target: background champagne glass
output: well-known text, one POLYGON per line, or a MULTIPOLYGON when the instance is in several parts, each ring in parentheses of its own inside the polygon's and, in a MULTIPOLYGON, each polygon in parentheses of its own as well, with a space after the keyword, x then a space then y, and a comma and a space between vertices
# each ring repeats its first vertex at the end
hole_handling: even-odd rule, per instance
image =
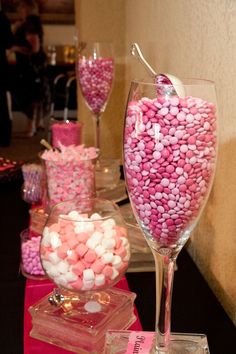
POLYGON ((198 353, 200 345, 182 336, 171 337, 170 333, 171 315, 171 302, 174 268, 177 256, 189 238, 192 231, 197 222, 210 193, 215 169, 217 148, 216 119, 216 99, 214 83, 203 80, 184 80, 180 87, 174 87, 170 84, 157 84, 134 81, 131 85, 126 112, 124 131, 124 162, 125 178, 130 200, 135 216, 154 255, 156 267, 156 353, 198 353), (183 92, 182 97, 177 96, 177 92, 183 92))
POLYGON ((95 146, 100 149, 100 120, 108 102, 112 87, 114 75, 114 61, 112 44, 108 42, 83 42, 83 45, 79 44, 77 73, 80 86, 83 97, 95 120, 96 125, 95 136, 95 146))

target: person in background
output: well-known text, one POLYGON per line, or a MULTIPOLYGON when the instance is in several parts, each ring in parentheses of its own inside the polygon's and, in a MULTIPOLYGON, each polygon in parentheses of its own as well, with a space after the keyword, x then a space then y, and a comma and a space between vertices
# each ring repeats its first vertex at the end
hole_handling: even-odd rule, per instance
POLYGON ((7 90, 9 89, 8 84, 8 64, 7 60, 6 49, 8 49, 12 46, 13 40, 13 36, 11 30, 10 22, 4 13, 1 8, 1 1, 0 4, 0 146, 5 147, 9 146, 11 142, 11 137, 12 123, 9 114, 8 104, 7 97, 7 90))
POLYGON ((43 27, 38 12, 37 3, 33 0, 21 0, 18 5, 17 9, 20 16, 20 21, 15 24, 14 35, 14 45, 11 49, 15 52, 16 58, 16 66, 17 78, 15 87, 12 87, 13 97, 18 107, 28 118, 28 125, 26 135, 26 137, 32 137, 38 128, 43 128, 43 119, 49 109, 50 93, 49 86, 46 74, 47 56, 43 49, 43 27))

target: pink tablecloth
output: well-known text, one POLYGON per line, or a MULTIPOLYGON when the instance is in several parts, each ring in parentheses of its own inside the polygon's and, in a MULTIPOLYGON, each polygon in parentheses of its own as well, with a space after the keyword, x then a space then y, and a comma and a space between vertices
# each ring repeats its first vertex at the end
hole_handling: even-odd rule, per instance
MULTIPOLYGON (((37 281, 27 279, 25 291, 24 321, 24 354, 68 354, 72 352, 49 344, 35 339, 30 337, 29 333, 30 333, 32 327, 31 320, 31 316, 29 313, 28 308, 39 300, 46 295, 51 292, 54 286, 49 280, 37 281)), ((125 290, 129 290, 127 281, 124 276, 116 285, 117 287, 125 290)), ((138 331, 142 329, 138 316, 137 310, 135 308, 135 313, 137 317, 136 322, 129 328, 138 331)))

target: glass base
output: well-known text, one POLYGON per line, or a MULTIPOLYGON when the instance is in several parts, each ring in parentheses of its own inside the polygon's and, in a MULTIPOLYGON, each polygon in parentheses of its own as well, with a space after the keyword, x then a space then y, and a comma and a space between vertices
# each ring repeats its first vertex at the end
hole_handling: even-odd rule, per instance
POLYGON ((103 352, 105 340, 105 335, 108 329, 113 329, 120 330, 127 329, 136 319, 133 311, 136 294, 115 288, 111 288, 103 292, 95 292, 88 294, 76 294, 64 291, 62 294, 65 300, 60 306, 51 305, 48 300, 55 293, 50 293, 28 309, 32 317, 32 328, 30 336, 48 343, 53 344, 71 351, 82 354, 99 354, 103 352))
POLYGON ((159 350, 155 350, 155 332, 131 331, 117 331, 109 330, 106 335, 105 354, 130 354, 134 353, 141 354, 209 354, 210 352, 208 347, 207 338, 204 334, 200 334, 172 333, 171 338, 170 346, 168 351, 159 350))

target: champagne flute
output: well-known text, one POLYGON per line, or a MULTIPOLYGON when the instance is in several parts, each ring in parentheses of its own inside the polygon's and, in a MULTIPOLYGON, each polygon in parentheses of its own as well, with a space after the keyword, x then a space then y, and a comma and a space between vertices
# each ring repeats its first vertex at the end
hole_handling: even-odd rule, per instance
POLYGON ((114 75, 114 59, 113 55, 112 44, 108 42, 83 42, 83 45, 79 44, 77 73, 82 94, 89 109, 92 113, 94 117, 96 125, 95 134, 95 146, 100 150, 100 120, 108 102, 112 87, 114 75))
POLYGON ((171 84, 132 81, 126 111, 124 130, 124 166, 126 185, 134 214, 153 253, 156 266, 156 341, 154 352, 159 354, 192 353, 199 353, 200 344, 187 335, 174 335, 170 334, 171 326, 171 300, 175 262, 179 253, 189 238, 207 201, 212 185, 215 168, 217 151, 216 114, 216 97, 214 83, 206 80, 198 80, 190 79, 178 84, 182 87, 175 87, 171 84), (182 97, 178 96, 176 92, 183 92, 182 97))

